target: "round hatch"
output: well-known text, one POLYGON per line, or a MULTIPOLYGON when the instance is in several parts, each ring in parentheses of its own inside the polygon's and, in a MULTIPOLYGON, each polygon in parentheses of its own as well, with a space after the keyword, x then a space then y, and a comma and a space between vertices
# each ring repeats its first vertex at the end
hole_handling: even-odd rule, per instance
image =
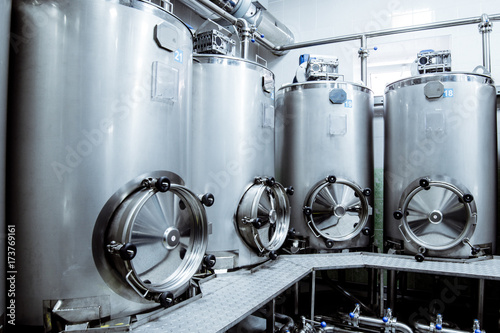
POLYGON ((169 172, 156 172, 132 181, 126 185, 109 200, 99 216, 94 232, 94 258, 101 274, 108 283, 121 294, 136 299, 138 294, 142 299, 166 302, 165 297, 170 299, 179 295, 185 291, 193 275, 197 272, 203 259, 207 245, 207 226, 205 210, 201 201, 196 195, 184 186, 181 177, 169 172))
POLYGON ((370 206, 367 197, 372 194, 370 189, 363 189, 353 182, 330 175, 323 180, 317 183, 311 190, 305 201, 303 212, 308 225, 316 237, 325 237, 326 247, 332 247, 334 242, 341 242, 350 240, 364 230, 364 233, 369 234, 370 230, 366 229, 367 222, 372 210, 370 206))
POLYGON ((242 197, 239 204, 236 215, 236 222, 240 235, 247 245, 263 255, 279 249, 283 244, 287 237, 290 221, 290 206, 286 189, 272 178, 256 178, 254 182, 247 190, 242 197))
POLYGON ((394 214, 395 219, 401 219, 400 229, 407 240, 424 249, 435 250, 446 250, 464 242, 471 237, 475 229, 477 212, 473 197, 467 189, 444 180, 433 180, 429 177, 424 177, 411 183, 404 192, 400 201, 400 207, 394 214))

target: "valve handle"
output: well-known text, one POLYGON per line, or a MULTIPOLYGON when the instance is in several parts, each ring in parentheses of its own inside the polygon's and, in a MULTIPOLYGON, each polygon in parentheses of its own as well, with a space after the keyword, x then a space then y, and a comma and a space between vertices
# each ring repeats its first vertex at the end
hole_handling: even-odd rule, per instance
POLYGON ((210 193, 206 193, 206 194, 202 196, 201 201, 206 207, 210 207, 214 204, 215 200, 214 195, 210 193))
POLYGON ((419 185, 424 188, 425 188, 429 187, 429 183, 430 184, 428 179, 427 178, 423 178, 419 180, 419 185))
POLYGON ((393 216, 396 220, 400 220, 403 216, 403 213, 399 210, 397 212, 396 210, 393 214, 393 216))
POLYGON ((206 254, 204 257, 203 261, 203 265, 208 268, 210 268, 214 267, 216 263, 216 259, 215 255, 211 254, 206 254))
POLYGON ((474 199, 473 195, 471 194, 464 194, 463 198, 464 202, 469 203, 473 201, 474 199))
POLYGON ((167 192, 170 188, 171 183, 169 179, 167 177, 163 176, 161 177, 160 177, 156 180, 155 185, 156 189, 161 192, 167 192))
POLYGON ((309 207, 304 207, 303 209, 303 213, 307 216, 313 215, 312 214, 312 209, 309 207))
POLYGON ((425 256, 421 253, 419 253, 415 255, 415 260, 418 262, 423 262, 425 260, 425 256))
POLYGON ((127 243, 120 247, 119 252, 121 259, 126 260, 131 260, 136 256, 137 252, 137 246, 132 243, 127 243))
POLYGON ((262 227, 264 223, 263 222, 261 218, 256 218, 251 222, 254 228, 258 229, 262 227))
POLYGON ((161 305, 166 308, 172 305, 174 300, 174 295, 170 292, 164 292, 162 293, 161 293, 158 300, 161 305))
POLYGON ((271 178, 267 178, 265 182, 266 184, 267 185, 271 187, 275 185, 276 183, 275 178, 273 177, 269 177, 271 178))
POLYGON ((270 251, 269 254, 269 258, 273 260, 275 260, 279 257, 278 256, 277 252, 273 250, 274 251, 270 251))
POLYGON ((364 227, 366 228, 363 228, 362 233, 363 235, 368 236, 372 234, 372 229, 368 227, 364 227))

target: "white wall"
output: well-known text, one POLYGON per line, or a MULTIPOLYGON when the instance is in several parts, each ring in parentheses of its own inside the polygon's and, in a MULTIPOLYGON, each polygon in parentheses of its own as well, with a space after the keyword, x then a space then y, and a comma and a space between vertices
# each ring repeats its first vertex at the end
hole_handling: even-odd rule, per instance
MULTIPOLYGON (((500 14, 500 0, 444 0, 438 1, 422 0, 418 1, 386 0, 341 1, 337 0, 269 0, 269 11, 293 31, 296 41, 306 41, 349 34, 463 18, 479 16, 483 13, 492 14, 500 14)), ((433 37, 449 37, 452 55, 452 70, 457 71, 472 71, 475 66, 482 64, 481 36, 476 24, 458 27, 425 31, 368 39, 368 47, 378 46, 380 53, 386 44, 393 48, 399 41, 403 45, 394 51, 412 53, 415 58, 418 51, 431 48, 426 41, 433 37), (418 40, 424 40, 420 46, 418 40), (415 43, 407 42, 415 39, 415 43)), ((360 80, 358 53, 359 41, 347 42, 293 50, 283 57, 274 57, 261 47, 258 53, 268 59, 269 68, 276 74, 276 87, 292 81, 298 62, 298 55, 305 53, 327 54, 339 56, 340 70, 345 76, 346 80, 355 82, 360 80)), ((500 43, 500 22, 493 23, 493 31, 491 35, 492 75, 500 82, 500 43)), ((367 64, 370 66, 370 57, 367 64)))

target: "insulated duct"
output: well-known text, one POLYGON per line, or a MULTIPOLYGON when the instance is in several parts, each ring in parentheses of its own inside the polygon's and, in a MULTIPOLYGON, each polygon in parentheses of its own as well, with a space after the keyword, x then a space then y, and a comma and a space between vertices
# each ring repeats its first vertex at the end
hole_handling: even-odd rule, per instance
POLYGON ((287 53, 276 49, 275 45, 286 45, 294 43, 293 33, 282 23, 266 10, 261 1, 243 0, 179 0, 184 4, 206 19, 217 20, 223 19, 236 26, 238 19, 243 19, 247 21, 249 25, 255 28, 256 36, 255 40, 260 44, 269 49, 276 55, 282 55, 287 53))

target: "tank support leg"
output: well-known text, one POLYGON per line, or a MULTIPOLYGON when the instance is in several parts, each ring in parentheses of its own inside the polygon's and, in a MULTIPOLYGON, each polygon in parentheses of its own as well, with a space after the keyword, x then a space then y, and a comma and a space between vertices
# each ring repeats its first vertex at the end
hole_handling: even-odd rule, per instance
POLYGON ((275 300, 274 298, 267 304, 266 309, 266 333, 274 333, 275 329, 275 300))
POLYGON ((316 272, 314 269, 311 274, 311 311, 310 320, 314 320, 315 310, 315 298, 316 280, 316 272))

